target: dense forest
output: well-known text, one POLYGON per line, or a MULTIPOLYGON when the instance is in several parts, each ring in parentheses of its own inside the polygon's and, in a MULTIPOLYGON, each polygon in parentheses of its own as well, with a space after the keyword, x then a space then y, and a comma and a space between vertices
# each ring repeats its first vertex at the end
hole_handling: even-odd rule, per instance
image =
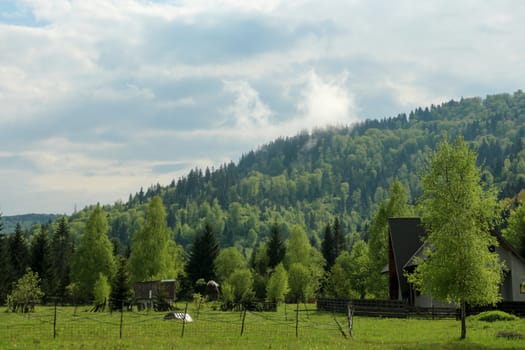
MULTIPOLYGON (((346 234, 357 231, 365 239, 371 218, 379 203, 387 198, 390 185, 396 177, 408 190, 409 202, 413 203, 421 193, 420 176, 425 167, 426 158, 445 134, 452 139, 461 134, 478 154, 478 165, 482 166, 484 181, 498 188, 500 198, 512 197, 525 187, 525 93, 519 91, 513 94, 503 94, 478 98, 467 98, 428 108, 419 108, 409 113, 379 120, 368 120, 356 125, 305 132, 292 137, 278 139, 242 156, 238 163, 225 164, 216 169, 193 169, 187 176, 173 181, 167 186, 155 185, 129 196, 128 202, 105 207, 110 223, 110 237, 118 240, 123 247, 129 246, 131 235, 136 229, 146 202, 153 196, 160 195, 167 210, 167 222, 172 231, 176 242, 186 247, 193 241, 197 229, 206 221, 211 223, 222 247, 235 245, 249 249, 259 240, 267 237, 271 223, 277 221, 285 223, 283 236, 287 238, 291 226, 298 224, 304 227, 315 246, 325 226, 336 218, 340 219, 346 234)), ((74 234, 79 234, 83 223, 92 208, 87 208, 70 217, 74 234)))
MULTIPOLYGON (((270 267, 261 255, 261 249, 270 246, 273 239, 304 245, 304 236, 315 253, 309 259, 329 269, 335 262, 336 257, 345 252, 348 261, 374 253, 374 232, 380 230, 378 220, 381 215, 417 214, 416 200, 422 192, 421 175, 426 168, 429 156, 441 140, 461 136, 478 155, 477 164, 481 167, 483 182, 497 189, 499 198, 512 198, 525 187, 525 92, 519 91, 512 94, 502 94, 478 98, 464 98, 383 119, 367 120, 355 125, 304 132, 292 137, 281 138, 243 155, 237 163, 232 162, 216 168, 196 169, 164 186, 157 184, 130 195, 127 201, 101 207, 94 205, 47 225, 38 225, 25 231, 25 236, 34 241, 44 232, 51 238, 66 226, 73 245, 80 246, 95 212, 103 212, 114 254, 133 258, 134 234, 147 231, 144 224, 153 219, 147 213, 153 199, 160 198, 162 204, 155 204, 161 217, 165 216, 166 232, 172 242, 171 254, 189 262, 198 252, 194 251, 196 242, 202 242, 201 233, 213 234, 217 240, 216 254, 218 249, 239 255, 256 271, 259 263, 277 270, 277 265, 270 267), (397 205, 393 200, 404 202, 408 207, 398 212, 389 210, 397 205), (329 246, 327 238, 340 240, 329 246)), ((360 296, 367 294, 382 296, 381 291, 354 291, 360 296)), ((294 264, 287 262, 284 267, 289 274, 294 264)), ((267 277, 259 282, 259 289, 269 282, 267 277)), ((264 268, 259 268, 259 275, 264 275, 264 268)), ((309 269, 309 274, 322 272, 309 269)), ((258 282, 256 272, 254 279, 256 287, 258 282)), ((11 233, 4 227, 2 233, 11 233)), ((258 295, 264 294, 255 288, 258 295)))

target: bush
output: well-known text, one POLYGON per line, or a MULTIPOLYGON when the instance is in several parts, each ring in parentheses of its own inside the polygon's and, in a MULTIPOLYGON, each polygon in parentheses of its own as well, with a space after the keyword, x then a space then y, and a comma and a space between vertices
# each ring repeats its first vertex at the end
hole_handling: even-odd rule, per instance
POLYGON ((493 311, 487 311, 479 314, 472 317, 474 320, 486 322, 505 321, 513 321, 518 319, 518 317, 507 313, 502 311, 495 310, 493 311))

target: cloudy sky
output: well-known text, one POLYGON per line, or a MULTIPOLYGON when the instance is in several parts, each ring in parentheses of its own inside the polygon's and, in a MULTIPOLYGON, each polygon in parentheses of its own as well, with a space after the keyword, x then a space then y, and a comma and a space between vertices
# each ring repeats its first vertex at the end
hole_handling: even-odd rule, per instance
POLYGON ((154 183, 167 184, 195 167, 217 166, 230 160, 237 161, 243 153, 280 136, 292 136, 301 130, 352 123, 369 118, 381 118, 452 99, 514 91, 525 88, 525 1, 496 0, 385 1, 373 0, 269 0, 259 1, 237 0, 0 0, 0 211, 5 215, 28 213, 68 213, 92 203, 112 203, 154 183))

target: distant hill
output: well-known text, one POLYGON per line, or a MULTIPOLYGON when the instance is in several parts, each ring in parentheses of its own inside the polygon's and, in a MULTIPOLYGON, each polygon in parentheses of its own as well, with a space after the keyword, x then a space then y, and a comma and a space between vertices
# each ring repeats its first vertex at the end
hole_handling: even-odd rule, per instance
MULTIPOLYGON (((209 222, 223 247, 235 245, 249 250, 267 235, 272 222, 280 222, 285 237, 293 225, 298 224, 306 229, 314 245, 319 243, 324 228, 336 218, 340 219, 346 234, 355 233, 366 239, 369 222, 380 202, 387 198, 390 185, 395 177, 407 188, 410 200, 413 204, 422 191, 420 181, 428 157, 445 135, 452 139, 461 135, 472 148, 477 151, 483 179, 498 189, 500 198, 511 198, 525 188, 525 92, 518 91, 512 94, 503 94, 454 100, 439 105, 416 109, 408 113, 382 119, 367 120, 355 125, 304 132, 292 137, 279 138, 254 150, 248 150, 237 163, 232 162, 213 169, 194 169, 183 178, 175 179, 168 185, 155 185, 131 195, 128 201, 104 207, 110 224, 110 237, 120 242, 124 247, 129 246, 131 237, 137 228, 148 199, 156 195, 161 196, 167 212, 167 220, 176 241, 185 246, 189 245, 204 222, 209 222)), ((72 232, 78 237, 91 209, 87 207, 71 216, 72 232)))
POLYGON ((23 214, 25 215, 5 216, 0 217, 3 224, 3 229, 1 233, 5 234, 9 234, 14 233, 15 229, 17 223, 20 223, 23 229, 27 230, 38 224, 47 224, 53 222, 58 216, 54 214, 23 214))

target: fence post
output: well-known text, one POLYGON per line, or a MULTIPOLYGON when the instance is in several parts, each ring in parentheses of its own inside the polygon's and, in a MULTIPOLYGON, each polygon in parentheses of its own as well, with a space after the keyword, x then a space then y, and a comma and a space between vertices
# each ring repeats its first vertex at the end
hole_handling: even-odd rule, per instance
POLYGON ((245 321, 247 309, 245 306, 244 308, 242 320, 242 324, 241 329, 240 336, 242 336, 244 331, 245 321))
POLYGON ((299 302, 297 302, 296 311, 296 338, 298 338, 298 326, 299 316, 298 318, 299 312, 299 302))
POLYGON ((123 301, 120 306, 121 306, 120 309, 120 323, 119 336, 121 340, 122 338, 123 321, 123 301))
POLYGON ((53 330, 53 337, 55 340, 56 336, 56 330, 57 312, 57 300, 55 297, 54 308, 54 313, 53 330))
POLYGON ((184 335, 186 319, 187 315, 188 303, 186 303, 185 309, 183 317, 182 329, 181 334, 181 339, 184 335))
POLYGON ((348 305, 347 303, 348 316, 348 320, 349 334, 352 338, 353 336, 353 319, 354 309, 352 304, 350 303, 348 305))

